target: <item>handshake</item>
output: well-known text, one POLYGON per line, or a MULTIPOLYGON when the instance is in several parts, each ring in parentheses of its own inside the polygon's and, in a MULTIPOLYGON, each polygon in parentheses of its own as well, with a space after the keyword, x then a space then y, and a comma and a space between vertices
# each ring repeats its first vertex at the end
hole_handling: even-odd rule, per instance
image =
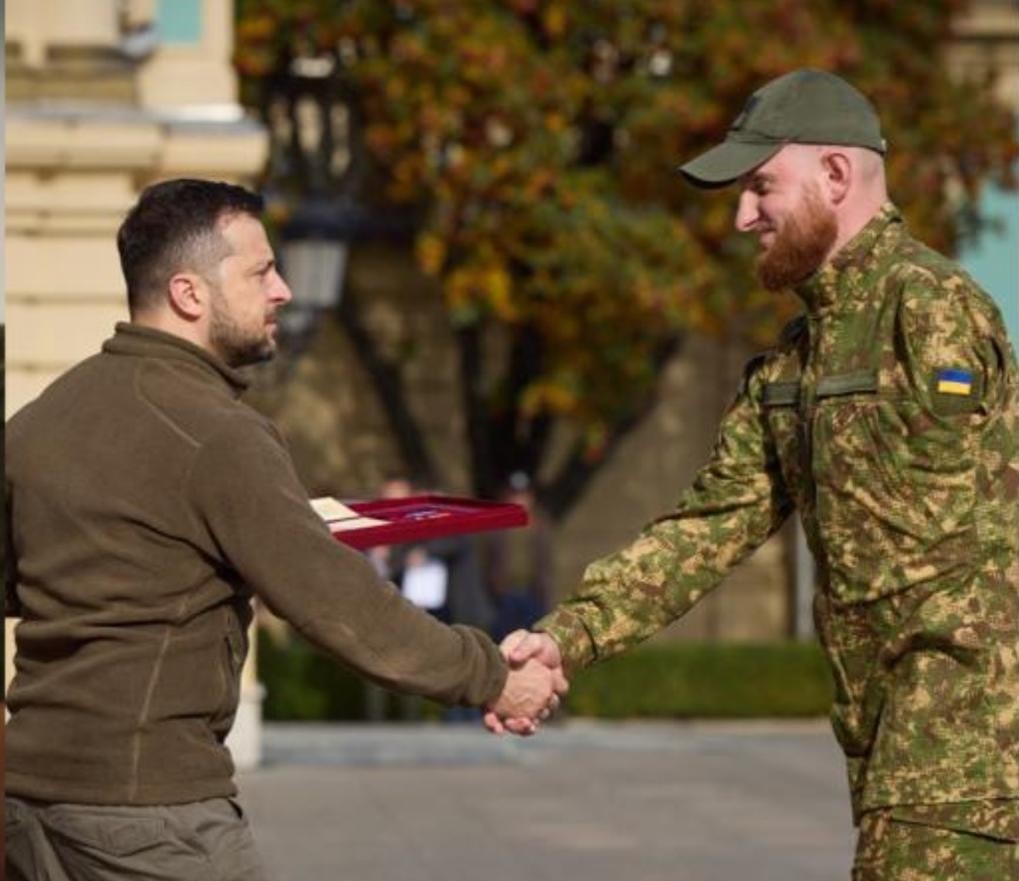
POLYGON ((494 733, 508 732, 524 736, 535 734, 541 721, 547 719, 558 707, 562 696, 567 693, 569 686, 564 673, 561 654, 557 643, 548 634, 518 630, 508 635, 499 646, 510 668, 504 689, 496 702, 487 708, 484 717, 485 728, 494 733))

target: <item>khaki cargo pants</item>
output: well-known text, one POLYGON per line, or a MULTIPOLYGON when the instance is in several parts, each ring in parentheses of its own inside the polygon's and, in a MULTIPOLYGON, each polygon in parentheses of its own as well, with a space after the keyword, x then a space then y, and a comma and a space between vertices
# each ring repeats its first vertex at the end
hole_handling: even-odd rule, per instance
POLYGON ((957 817, 939 815, 936 808, 925 811, 922 807, 882 808, 864 813, 860 819, 859 836, 851 881, 1019 881, 1019 802, 1000 801, 996 802, 973 803, 974 810, 957 817), (987 809, 977 815, 983 804, 987 809))
POLYGON ((231 799, 219 798, 179 805, 142 807, 42 803, 6 797, 6 881, 195 881, 268 881, 247 823, 239 806, 231 799))

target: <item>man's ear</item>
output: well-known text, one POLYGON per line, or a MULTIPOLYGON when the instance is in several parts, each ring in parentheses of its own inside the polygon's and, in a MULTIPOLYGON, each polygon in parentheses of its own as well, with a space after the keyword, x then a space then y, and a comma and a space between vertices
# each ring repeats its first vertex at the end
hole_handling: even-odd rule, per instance
POLYGON ((844 152, 837 150, 828 150, 821 155, 822 175, 822 185, 833 205, 840 204, 847 196, 851 186, 855 169, 849 156, 844 152))
POLYGON ((195 321, 201 318, 206 310, 206 304, 208 296, 207 285, 201 277, 193 273, 177 273, 170 278, 168 285, 169 300, 172 309, 181 317, 190 321, 195 321))

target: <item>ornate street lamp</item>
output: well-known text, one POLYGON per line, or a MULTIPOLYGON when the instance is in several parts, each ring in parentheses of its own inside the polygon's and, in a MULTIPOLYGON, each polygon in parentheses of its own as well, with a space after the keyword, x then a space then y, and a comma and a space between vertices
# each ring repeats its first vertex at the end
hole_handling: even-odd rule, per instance
POLYGON ((334 51, 293 57, 266 83, 259 103, 270 134, 270 155, 267 179, 271 214, 288 217, 277 230, 281 269, 293 293, 293 300, 280 314, 282 360, 290 365, 306 350, 323 315, 340 313, 346 323, 353 321, 348 310, 340 310, 349 250, 355 241, 390 238, 406 241, 413 233, 414 215, 375 207, 361 197, 368 163, 357 122, 356 102, 344 77, 344 65, 353 60, 353 47, 342 42, 334 51))
POLYGON ((337 308, 342 296, 350 241, 357 235, 357 211, 348 200, 318 195, 302 199, 288 223, 281 230, 281 257, 282 271, 292 291, 293 300, 280 314, 284 345, 291 356, 299 354, 309 343, 320 316, 337 308))
POLYGON ((272 137, 268 181, 275 193, 288 193, 292 212, 279 230, 281 269, 293 293, 293 300, 281 313, 280 324, 283 352, 291 363, 308 347, 321 316, 337 310, 342 296, 349 248, 353 239, 359 237, 360 211, 351 194, 352 173, 349 160, 349 115, 340 80, 338 60, 332 53, 294 57, 270 83, 262 109, 272 137))

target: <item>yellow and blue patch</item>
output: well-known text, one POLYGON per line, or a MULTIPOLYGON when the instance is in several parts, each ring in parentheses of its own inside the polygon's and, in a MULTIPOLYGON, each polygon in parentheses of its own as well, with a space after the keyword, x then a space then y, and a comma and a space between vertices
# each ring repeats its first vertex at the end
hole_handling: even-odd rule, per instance
POLYGON ((961 396, 969 396, 973 389, 973 374, 966 370, 954 368, 938 370, 936 381, 936 389, 938 393, 961 396))

